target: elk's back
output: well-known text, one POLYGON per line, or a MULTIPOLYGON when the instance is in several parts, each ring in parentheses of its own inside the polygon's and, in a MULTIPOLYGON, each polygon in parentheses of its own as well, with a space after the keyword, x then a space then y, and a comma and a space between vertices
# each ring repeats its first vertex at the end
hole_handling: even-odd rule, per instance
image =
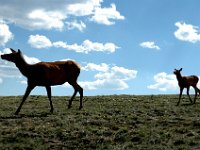
POLYGON ((80 66, 76 63, 73 61, 58 61, 56 62, 41 62, 31 66, 31 73, 30 73, 28 78, 28 82, 35 82, 33 83, 40 86, 51 85, 60 85, 66 82, 72 82, 76 81, 80 72, 80 66))

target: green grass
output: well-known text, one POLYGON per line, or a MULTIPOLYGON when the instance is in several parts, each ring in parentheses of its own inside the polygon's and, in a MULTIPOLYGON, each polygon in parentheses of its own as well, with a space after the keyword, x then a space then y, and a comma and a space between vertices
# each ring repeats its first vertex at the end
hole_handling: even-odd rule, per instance
POLYGON ((0 149, 34 149, 38 150, 49 149, 103 149, 101 150, 108 149, 142 149, 154 150, 165 149, 200 149, 200 106, 199 97, 197 100, 197 104, 191 106, 188 97, 184 96, 179 107, 175 106, 178 100, 178 95, 135 96, 125 95, 114 95, 110 96, 104 96, 84 97, 84 107, 82 110, 78 110, 79 104, 78 98, 73 102, 71 110, 67 108, 68 101, 69 97, 53 97, 54 113, 52 114, 49 113, 50 108, 48 100, 46 96, 30 96, 24 104, 19 115, 13 115, 21 101, 21 97, 0 97, 0 149))

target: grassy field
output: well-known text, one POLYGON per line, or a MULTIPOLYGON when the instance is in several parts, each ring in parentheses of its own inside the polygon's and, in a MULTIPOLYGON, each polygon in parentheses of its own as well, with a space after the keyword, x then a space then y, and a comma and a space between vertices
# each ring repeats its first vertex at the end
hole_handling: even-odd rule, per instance
POLYGON ((21 97, 0 97, 0 149, 35 149, 39 150, 48 149, 103 149, 143 149, 153 150, 166 149, 200 149, 200 101, 198 97, 197 104, 191 106, 188 97, 184 96, 179 107, 175 106, 178 99, 178 95, 135 96, 133 95, 113 95, 111 96, 104 96, 84 97, 84 107, 82 110, 78 110, 79 104, 78 98, 74 101, 71 109, 67 109, 67 105, 69 97, 54 97, 52 98, 55 110, 53 114, 48 113, 50 111, 49 102, 46 96, 30 96, 24 104, 20 113, 16 116, 14 113, 18 106, 21 100, 21 97))

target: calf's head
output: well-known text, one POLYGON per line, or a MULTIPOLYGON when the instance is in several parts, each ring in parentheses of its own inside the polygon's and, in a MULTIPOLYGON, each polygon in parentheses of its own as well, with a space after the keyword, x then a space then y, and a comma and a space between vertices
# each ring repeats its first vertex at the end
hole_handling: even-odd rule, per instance
POLYGON ((182 70, 182 68, 178 70, 176 69, 175 68, 173 73, 176 75, 179 75, 182 70))

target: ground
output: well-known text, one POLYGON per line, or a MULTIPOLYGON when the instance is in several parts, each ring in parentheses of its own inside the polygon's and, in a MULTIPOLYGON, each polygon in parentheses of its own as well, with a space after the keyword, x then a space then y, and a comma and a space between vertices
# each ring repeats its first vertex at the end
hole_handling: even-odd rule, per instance
POLYGON ((30 96, 24 104, 19 115, 13 115, 19 105, 22 97, 20 96, 0 97, 0 149, 71 149, 113 149, 117 150, 126 149, 156 150, 163 149, 200 149, 200 101, 198 97, 196 104, 191 105, 189 99, 184 95, 179 107, 176 104, 178 100, 178 95, 149 95, 145 96, 125 95, 113 95, 109 96, 94 96, 84 97, 84 106, 82 110, 78 110, 79 106, 79 97, 76 98, 72 105, 71 109, 67 108, 69 97, 52 97, 54 108, 54 113, 49 113, 50 109, 49 102, 46 96, 30 96))

